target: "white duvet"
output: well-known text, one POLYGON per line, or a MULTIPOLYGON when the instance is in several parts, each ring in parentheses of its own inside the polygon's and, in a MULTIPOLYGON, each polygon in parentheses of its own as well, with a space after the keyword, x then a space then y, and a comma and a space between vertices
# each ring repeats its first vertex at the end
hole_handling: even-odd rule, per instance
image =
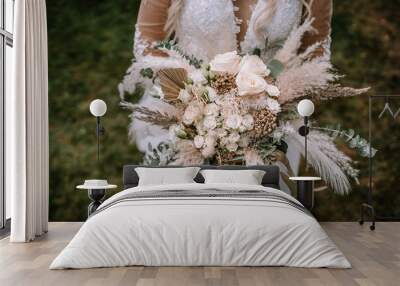
POLYGON ((159 198, 125 201, 113 204, 119 198, 134 192, 177 190, 192 190, 205 191, 209 189, 228 190, 261 190, 297 202, 290 196, 278 190, 261 186, 229 184, 181 184, 177 185, 138 187, 125 190, 115 195, 102 204, 103 210, 88 219, 68 245, 51 264, 50 269, 106 267, 135 265, 156 266, 281 266, 349 268, 350 264, 313 217, 288 204, 254 198, 215 198, 211 197, 159 198))

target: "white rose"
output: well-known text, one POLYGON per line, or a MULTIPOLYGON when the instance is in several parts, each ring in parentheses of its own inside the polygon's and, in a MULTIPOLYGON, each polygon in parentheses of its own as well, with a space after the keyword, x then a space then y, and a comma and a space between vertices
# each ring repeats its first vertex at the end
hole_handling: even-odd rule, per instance
POLYGON ((272 113, 276 114, 280 112, 281 111, 281 107, 278 101, 274 99, 270 98, 268 98, 267 101, 267 107, 272 113))
POLYGON ((240 57, 235 50, 231 52, 228 52, 223 54, 219 54, 215 56, 213 60, 211 60, 210 65, 210 70, 217 73, 224 73, 237 74, 239 70, 241 58, 240 57))
POLYGON ((219 113, 219 108, 220 110, 219 106, 214 103, 210 103, 205 106, 204 113, 207 116, 217 116, 219 113))
POLYGON ((211 134, 208 134, 205 139, 205 142, 204 143, 206 147, 212 147, 210 146, 214 147, 216 145, 216 141, 215 137, 211 134))
POLYGON ((183 122, 188 125, 192 124, 195 120, 199 119, 202 115, 202 108, 201 104, 195 101, 188 105, 184 113, 183 118, 183 122))
POLYGON ((280 91, 279 91, 278 87, 277 87, 273 85, 267 84, 266 88, 265 89, 270 96, 274 97, 278 97, 280 95, 280 91))
POLYGON ((247 55, 242 58, 240 72, 244 72, 251 73, 264 77, 264 76, 268 76, 270 73, 270 71, 261 59, 261 58, 255 55, 247 55))
POLYGON ((210 130, 211 129, 215 129, 217 125, 217 123, 215 119, 215 117, 211 116, 206 116, 203 121, 203 125, 206 129, 210 130))
POLYGON ((204 141, 205 141, 203 136, 197 135, 194 138, 194 143, 195 147, 199 149, 203 147, 204 143, 204 141))
POLYGON ((211 157, 215 154, 215 150, 214 146, 207 146, 207 147, 201 150, 202 156, 206 158, 211 157))
POLYGON ((225 126, 231 129, 238 129, 240 127, 242 120, 241 116, 236 114, 231 114, 233 115, 228 115, 228 116, 225 121, 225 126))
POLYGON ((195 83, 200 83, 202 84, 207 82, 207 80, 204 75, 201 69, 196 69, 188 75, 191 80, 195 83))
POLYGON ((240 135, 236 132, 231 133, 228 137, 228 141, 231 143, 235 143, 239 141, 240 139, 240 135))
POLYGON ((187 136, 187 134, 184 129, 183 126, 179 125, 172 125, 169 130, 169 134, 170 140, 175 142, 178 141, 180 140, 178 139, 186 138, 187 136))
POLYGON ((256 95, 266 91, 266 89, 268 84, 267 83, 261 76, 251 73, 245 72, 241 72, 237 75, 236 80, 236 84, 238 88, 238 92, 239 96, 256 95))
POLYGON ((214 131, 216 131, 216 135, 218 138, 222 138, 226 136, 227 136, 227 132, 226 130, 222 128, 219 128, 214 131))
POLYGON ((180 125, 174 124, 169 127, 169 136, 170 140, 175 141, 177 137, 176 134, 182 130, 180 125))
POLYGON ((181 89, 179 93, 178 99, 185 103, 189 103, 192 98, 192 94, 186 90, 185 89, 181 89))
POLYGON ((208 97, 210 101, 211 102, 217 101, 216 100, 218 97, 217 92, 211 87, 207 86, 206 88, 208 93, 208 97))
POLYGON ((227 151, 234 152, 238 149, 238 144, 234 143, 230 143, 225 146, 225 147, 229 150, 227 151))
POLYGON ((250 130, 252 129, 254 124, 254 120, 252 116, 249 114, 247 114, 243 116, 242 121, 242 125, 246 128, 244 129, 250 130))
POLYGON ((213 130, 208 130, 207 135, 212 137, 215 139, 213 139, 216 144, 217 135, 214 128, 214 130, 213 130))

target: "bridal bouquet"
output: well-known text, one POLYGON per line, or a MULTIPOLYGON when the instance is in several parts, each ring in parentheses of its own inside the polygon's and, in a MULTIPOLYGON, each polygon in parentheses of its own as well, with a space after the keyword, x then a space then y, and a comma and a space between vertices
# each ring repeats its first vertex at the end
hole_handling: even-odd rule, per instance
MULTIPOLYGON (((337 83, 338 76, 326 57, 315 57, 314 52, 321 43, 316 44, 300 54, 298 52, 303 34, 312 28, 310 20, 293 31, 280 50, 271 58, 262 57, 257 49, 251 54, 241 55, 234 51, 216 55, 209 63, 186 55, 172 42, 163 42, 154 47, 169 56, 161 58, 149 55, 134 63, 121 88, 122 95, 127 91, 132 93, 138 81, 147 86, 148 94, 161 101, 156 107, 130 103, 123 99, 122 105, 132 110, 134 119, 159 127, 169 132, 168 138, 158 146, 150 146, 145 158, 148 163, 186 165, 207 164, 245 164, 250 165, 278 163, 282 165, 286 177, 293 174, 286 155, 289 146, 304 155, 304 140, 297 132, 299 117, 294 109, 298 101, 305 98, 320 101, 338 97, 359 95, 369 90, 344 87, 337 83)), ((347 193, 350 188, 349 177, 357 180, 358 170, 353 167, 351 158, 336 147, 336 139, 341 139, 363 156, 369 155, 369 143, 351 130, 343 130, 339 127, 312 127, 309 137, 309 162, 330 187, 340 193, 347 193)))
MULTIPOLYGON (((163 69, 158 72, 161 99, 174 106, 176 110, 175 118, 167 118, 168 122, 176 121, 168 127, 176 154, 173 163, 178 164, 201 164, 205 162, 213 164, 231 164, 244 161, 248 164, 259 164, 273 161, 274 152, 264 153, 259 149, 262 144, 277 128, 278 117, 281 110, 280 105, 277 99, 280 93, 271 74, 271 72, 260 58, 255 55, 246 55, 242 57, 235 52, 231 52, 218 55, 208 64, 204 64, 199 68, 187 70, 183 68, 163 69)), ((140 117, 143 120, 164 125, 161 117, 150 118, 145 115, 140 117)), ((277 149, 283 145, 280 140, 273 140, 271 136, 269 142, 277 149)), ((141 108, 137 108, 139 115, 141 108)))

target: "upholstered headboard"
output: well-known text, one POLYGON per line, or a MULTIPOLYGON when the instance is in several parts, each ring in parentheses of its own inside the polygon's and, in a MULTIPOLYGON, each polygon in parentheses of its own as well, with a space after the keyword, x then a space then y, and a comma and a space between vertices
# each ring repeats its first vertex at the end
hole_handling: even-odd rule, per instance
MULTIPOLYGON (((279 167, 275 166, 266 166, 262 165, 256 166, 220 166, 203 165, 199 166, 202 169, 214 169, 237 170, 244 170, 249 169, 264 170, 266 173, 262 181, 263 186, 275 188, 280 190, 279 183, 279 167)), ((125 165, 123 168, 123 181, 124 189, 135 187, 138 185, 139 178, 135 170, 136 167, 147 167, 149 166, 131 165, 125 165)), ((204 183, 204 179, 200 173, 196 176, 195 181, 199 183, 204 183)), ((159 166, 162 168, 175 168, 181 166, 159 166)))

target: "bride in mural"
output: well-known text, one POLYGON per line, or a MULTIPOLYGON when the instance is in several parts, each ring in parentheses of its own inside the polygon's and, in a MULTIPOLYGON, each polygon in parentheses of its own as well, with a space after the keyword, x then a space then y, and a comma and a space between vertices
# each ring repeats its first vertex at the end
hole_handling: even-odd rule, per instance
MULTIPOLYGON (((300 99, 308 98, 317 101, 343 96, 354 96, 367 91, 343 87, 336 83, 338 78, 330 63, 330 25, 332 13, 332 0, 171 0, 142 0, 135 32, 134 60, 119 88, 123 106, 132 110, 132 120, 129 135, 136 143, 139 150, 145 154, 145 162, 149 164, 178 164, 183 165, 209 163, 222 164, 280 164, 286 183, 287 176, 297 173, 301 155, 304 151, 303 139, 296 132, 301 121, 295 111, 295 106, 300 99), (137 92, 140 86, 144 93, 139 103, 135 104, 125 101, 125 95, 137 92)), ((351 130, 314 127, 310 134, 310 164, 332 189, 339 193, 347 193, 350 189, 349 177, 357 180, 358 171, 351 165, 351 159, 336 148, 334 142, 339 136, 366 157, 370 145, 351 130)))

